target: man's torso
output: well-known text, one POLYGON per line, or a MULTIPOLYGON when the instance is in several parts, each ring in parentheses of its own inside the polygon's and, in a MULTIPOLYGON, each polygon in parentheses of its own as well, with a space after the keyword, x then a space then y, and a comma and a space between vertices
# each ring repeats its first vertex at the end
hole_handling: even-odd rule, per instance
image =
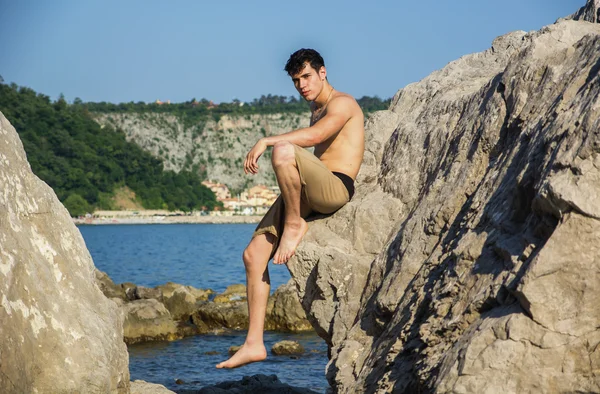
MULTIPOLYGON (((334 100, 343 97, 348 104, 351 115, 340 131, 327 140, 315 145, 314 153, 327 167, 331 172, 340 172, 349 176, 353 179, 356 179, 363 158, 364 150, 364 117, 361 108, 352 97, 344 93, 337 92, 331 100, 334 100)), ((326 107, 323 112, 317 117, 311 121, 311 125, 319 121, 328 112, 326 107)), ((314 114, 314 108, 311 108, 312 113, 314 114)))

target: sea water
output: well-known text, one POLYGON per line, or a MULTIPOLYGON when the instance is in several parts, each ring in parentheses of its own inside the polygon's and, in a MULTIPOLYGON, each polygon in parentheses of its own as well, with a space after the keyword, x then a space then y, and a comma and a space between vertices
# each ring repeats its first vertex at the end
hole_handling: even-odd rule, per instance
MULTIPOLYGON (((170 282, 222 292, 228 285, 245 282, 245 273, 241 257, 254 229, 255 224, 147 224, 143 225, 116 225, 78 226, 98 270, 105 271, 115 283, 131 282, 141 286, 152 287, 170 282)), ((228 358, 228 348, 233 345, 242 345, 246 331, 230 331, 222 335, 199 335, 172 342, 151 342, 129 346, 131 381, 139 379, 164 385, 171 390, 193 390, 228 380, 239 380, 243 377, 260 373, 277 375, 282 382, 292 385, 309 388, 318 392, 326 392, 325 368, 327 361, 327 346, 315 333, 297 334, 265 332, 265 342, 269 356, 265 362, 251 364, 234 370, 217 370, 214 365, 228 358), (285 339, 299 341, 306 350, 304 355, 296 357, 271 355, 270 349, 274 343, 285 339)), ((269 265, 272 292, 291 278, 286 266, 269 265)))

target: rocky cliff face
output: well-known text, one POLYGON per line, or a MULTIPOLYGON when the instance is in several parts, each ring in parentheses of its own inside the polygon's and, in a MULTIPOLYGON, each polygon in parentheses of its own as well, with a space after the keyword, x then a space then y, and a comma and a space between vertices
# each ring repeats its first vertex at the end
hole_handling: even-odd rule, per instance
POLYGON ((50 187, 32 173, 17 133, 4 116, 0 113, 0 361, 0 392, 9 394, 38 393, 129 393, 128 353, 123 341, 122 319, 115 304, 106 298, 95 284, 94 265, 80 233, 74 225, 69 214, 50 187))
MULTIPOLYGON (((338 393, 374 393, 455 392, 459 393, 600 392, 600 100, 600 25, 583 21, 564 20, 533 33, 514 32, 496 39, 488 51, 465 56, 396 94, 389 111, 379 112, 367 122, 367 150, 354 199, 333 216, 313 222, 294 259, 288 264, 312 324, 329 345, 331 357, 327 370, 328 380, 338 393)), ((580 15, 598 15, 597 2, 590 0, 580 15)))
POLYGON ((585 6, 581 8, 575 13, 567 18, 568 19, 578 20, 591 22, 596 23, 600 22, 600 0, 588 0, 585 6))
POLYGON ((166 170, 173 170, 177 172, 183 169, 191 170, 196 165, 200 171, 205 170, 209 179, 223 183, 235 190, 258 184, 277 185, 275 175, 270 165, 270 150, 267 151, 259 163, 261 169, 257 175, 246 175, 243 171, 243 163, 247 153, 258 139, 266 135, 276 135, 295 129, 308 126, 309 114, 283 114, 224 116, 217 121, 213 119, 188 127, 176 116, 161 114, 121 114, 97 115, 96 120, 102 125, 108 124, 123 131, 128 141, 132 141, 162 160, 166 170))

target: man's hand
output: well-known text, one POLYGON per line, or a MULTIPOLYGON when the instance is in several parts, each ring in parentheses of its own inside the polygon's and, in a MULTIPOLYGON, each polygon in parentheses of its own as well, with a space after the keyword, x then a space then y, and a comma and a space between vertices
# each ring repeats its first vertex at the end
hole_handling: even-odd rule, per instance
POLYGON ((254 174, 258 173, 259 168, 257 162, 260 157, 264 152, 266 150, 267 146, 266 142, 260 139, 253 147, 248 153, 244 163, 244 172, 247 174, 254 174))

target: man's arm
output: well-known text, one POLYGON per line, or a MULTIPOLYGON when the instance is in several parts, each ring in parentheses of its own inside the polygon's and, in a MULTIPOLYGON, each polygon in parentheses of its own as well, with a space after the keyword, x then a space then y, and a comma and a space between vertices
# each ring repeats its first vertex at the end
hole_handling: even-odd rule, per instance
POLYGON ((339 132, 350 118, 352 113, 351 107, 354 103, 350 102, 351 98, 342 96, 332 100, 328 105, 327 112, 323 118, 310 127, 294 130, 280 135, 261 138, 254 146, 247 155, 244 165, 244 169, 245 173, 257 173, 258 169, 257 161, 268 146, 272 146, 281 141, 286 141, 302 147, 312 147, 328 139, 339 132))
POLYGON ((324 117, 310 127, 299 129, 275 136, 271 136, 263 138, 267 146, 272 146, 281 141, 287 141, 302 147, 312 147, 328 139, 332 136, 340 131, 351 116, 351 108, 348 102, 350 98, 342 96, 333 100, 328 104, 328 108, 324 117))

